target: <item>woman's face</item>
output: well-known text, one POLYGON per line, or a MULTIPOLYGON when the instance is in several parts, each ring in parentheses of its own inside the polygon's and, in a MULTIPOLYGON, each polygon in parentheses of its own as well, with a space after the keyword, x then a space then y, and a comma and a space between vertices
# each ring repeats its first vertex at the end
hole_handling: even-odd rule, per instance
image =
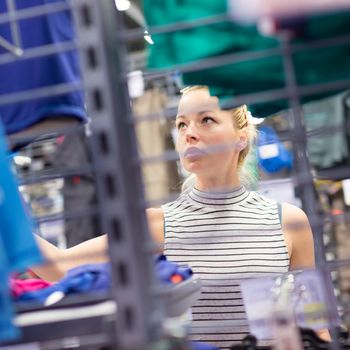
POLYGON ((179 153, 181 162, 186 170, 197 175, 218 175, 226 171, 236 169, 239 152, 236 146, 239 138, 238 133, 233 124, 231 112, 221 110, 219 104, 218 98, 210 95, 208 91, 200 89, 189 92, 181 98, 176 119, 176 125, 178 133, 176 148, 179 153))

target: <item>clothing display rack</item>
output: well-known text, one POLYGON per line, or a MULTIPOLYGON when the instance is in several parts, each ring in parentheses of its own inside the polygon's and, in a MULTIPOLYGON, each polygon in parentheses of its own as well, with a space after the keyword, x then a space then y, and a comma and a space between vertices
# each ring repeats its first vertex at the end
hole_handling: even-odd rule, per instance
MULTIPOLYGON (((113 0, 72 0, 64 3, 56 2, 23 10, 12 9, 11 16, 0 13, 0 24, 11 22, 16 33, 16 22, 24 19, 67 10, 72 12, 77 37, 75 41, 20 51, 16 45, 20 42, 17 35, 13 44, 0 41, 10 52, 0 56, 0 65, 17 60, 25 60, 79 49, 83 81, 0 96, 0 105, 83 90, 87 101, 87 109, 91 118, 91 134, 89 138, 92 159, 91 166, 43 172, 32 177, 21 179, 22 184, 38 182, 75 175, 93 174, 97 189, 97 206, 64 214, 60 217, 71 217, 97 214, 101 224, 101 232, 107 232, 112 273, 113 287, 110 294, 73 297, 62 303, 44 309, 32 307, 22 308, 16 317, 16 323, 22 330, 22 337, 16 342, 0 344, 0 349, 34 343, 41 349, 80 348, 134 350, 162 346, 167 349, 172 349, 171 344, 161 343, 168 338, 163 334, 164 308, 160 299, 166 302, 173 299, 159 298, 151 254, 155 248, 149 236, 145 209, 149 205, 144 193, 141 171, 141 166, 146 163, 167 162, 178 159, 177 153, 170 151, 155 157, 141 157, 137 148, 137 142, 134 126, 141 121, 133 117, 128 89, 128 43, 143 38, 145 28, 127 29, 124 23, 124 14, 117 11, 113 0)), ((281 45, 277 48, 218 56, 182 64, 166 69, 144 70, 143 77, 146 83, 173 74, 193 72, 228 64, 275 56, 282 56, 285 80, 285 88, 241 95, 225 101, 225 108, 246 104, 287 99, 290 109, 289 128, 284 137, 293 143, 295 173, 293 177, 304 209, 309 219, 314 237, 317 267, 322 273, 326 293, 329 297, 329 317, 333 326, 331 333, 335 340, 329 347, 336 350, 342 348, 337 341, 335 325, 338 318, 337 306, 333 302, 334 287, 329 276, 330 272, 338 269, 337 261, 331 263, 326 260, 323 233, 324 218, 320 215, 313 181, 317 176, 337 179, 350 177, 350 167, 343 167, 340 175, 337 169, 314 173, 311 169, 306 150, 309 134, 305 127, 300 108, 301 97, 350 88, 350 78, 335 82, 300 87, 296 81, 292 54, 303 50, 324 49, 338 45, 350 45, 350 35, 319 40, 305 44, 292 43, 289 30, 285 30, 277 34, 281 45)), ((220 23, 230 17, 226 14, 206 18, 146 28, 153 35, 220 23)), ((176 112, 170 108, 161 115, 153 114, 143 118, 142 122, 160 118, 173 118, 176 112)), ((81 126, 51 130, 50 135, 81 131, 81 126)), ((41 222, 53 220, 61 216, 41 218, 41 222)), ((43 136, 40 131, 29 140, 43 136)), ((10 144, 20 142, 9 137, 10 144)), ((350 260, 341 263, 350 266, 350 260)))

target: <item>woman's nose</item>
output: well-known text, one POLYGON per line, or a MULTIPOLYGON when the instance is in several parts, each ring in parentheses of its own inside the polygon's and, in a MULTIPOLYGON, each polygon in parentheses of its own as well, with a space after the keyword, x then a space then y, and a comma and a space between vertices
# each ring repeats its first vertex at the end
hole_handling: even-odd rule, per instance
POLYGON ((197 140, 198 138, 198 134, 194 125, 193 124, 189 124, 186 129, 186 141, 190 141, 197 140))

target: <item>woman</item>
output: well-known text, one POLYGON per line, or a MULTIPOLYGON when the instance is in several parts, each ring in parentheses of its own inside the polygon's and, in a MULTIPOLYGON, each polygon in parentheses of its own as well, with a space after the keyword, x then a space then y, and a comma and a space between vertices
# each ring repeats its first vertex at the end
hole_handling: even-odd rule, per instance
MULTIPOLYGON (((194 86, 184 90, 179 104, 176 125, 178 132, 176 147, 184 168, 191 173, 193 181, 177 200, 156 209, 148 209, 147 213, 151 234, 156 242, 164 245, 164 252, 170 260, 190 265, 196 274, 201 277, 203 285, 201 299, 192 307, 193 319, 193 327, 192 331, 194 339, 215 344, 220 348, 228 348, 236 341, 240 340, 248 331, 243 304, 238 285, 240 279, 249 277, 283 273, 295 268, 309 268, 314 266, 314 254, 312 234, 306 215, 301 209, 285 203, 280 205, 275 201, 246 190, 239 177, 255 135, 254 129, 249 122, 246 106, 227 111, 221 110, 217 97, 211 96, 209 90, 203 86, 194 86)), ((68 269, 78 264, 91 261, 88 256, 84 260, 78 256, 96 254, 97 246, 102 253, 107 245, 106 235, 86 242, 64 251, 59 250, 43 240, 38 239, 43 251, 49 259, 64 261, 48 269, 36 269, 37 274, 45 278, 59 278, 68 269)), ((104 261, 107 257, 101 256, 97 261, 104 261)))

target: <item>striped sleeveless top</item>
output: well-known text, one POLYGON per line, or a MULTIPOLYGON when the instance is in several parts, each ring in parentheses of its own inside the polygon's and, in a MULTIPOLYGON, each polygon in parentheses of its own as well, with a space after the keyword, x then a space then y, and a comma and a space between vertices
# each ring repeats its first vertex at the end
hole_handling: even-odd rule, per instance
POLYGON ((182 194, 176 201, 163 205, 165 240, 164 253, 170 261, 189 265, 195 274, 200 277, 202 282, 201 297, 192 308, 192 316, 191 339, 213 344, 221 349, 228 349, 232 345, 239 342, 249 331, 239 284, 241 279, 288 272, 289 266, 289 258, 280 222, 279 207, 276 201, 264 197, 241 186, 229 193, 216 193, 200 191, 194 188, 188 192, 182 194))

